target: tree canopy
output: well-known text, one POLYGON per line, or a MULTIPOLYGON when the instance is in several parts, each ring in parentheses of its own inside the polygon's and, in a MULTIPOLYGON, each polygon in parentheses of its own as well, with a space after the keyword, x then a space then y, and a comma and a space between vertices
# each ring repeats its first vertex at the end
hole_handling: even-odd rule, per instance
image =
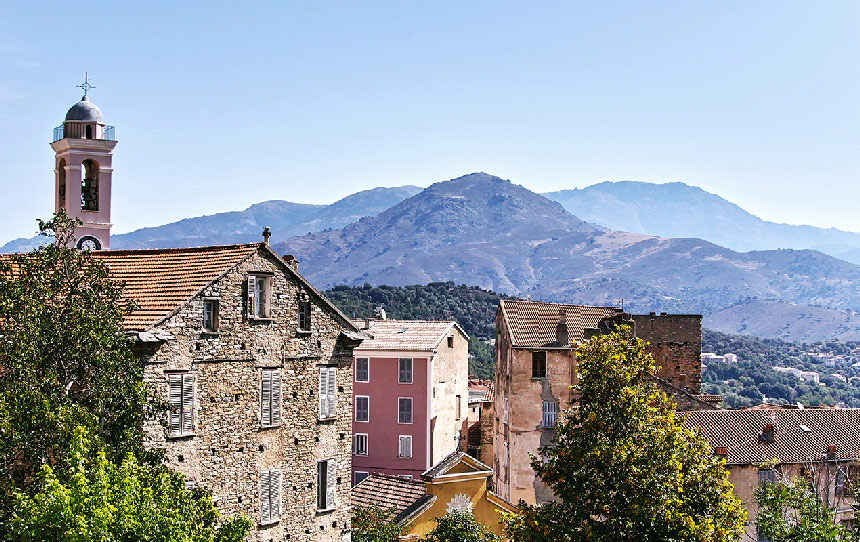
POLYGON ((533 471, 556 493, 557 501, 538 506, 521 503, 516 512, 505 517, 506 533, 518 541, 687 541, 716 542, 736 539, 742 535, 745 512, 733 494, 722 460, 713 456, 709 445, 692 431, 683 427, 671 401, 656 386, 652 377, 655 371, 653 358, 645 352, 643 340, 630 337, 628 328, 621 327, 610 333, 590 339, 577 351, 578 407, 569 409, 557 424, 553 443, 532 460, 533 471))
POLYGON ((422 541, 427 542, 495 542, 499 540, 486 526, 478 522, 469 511, 452 511, 439 518, 433 518, 437 525, 422 541))

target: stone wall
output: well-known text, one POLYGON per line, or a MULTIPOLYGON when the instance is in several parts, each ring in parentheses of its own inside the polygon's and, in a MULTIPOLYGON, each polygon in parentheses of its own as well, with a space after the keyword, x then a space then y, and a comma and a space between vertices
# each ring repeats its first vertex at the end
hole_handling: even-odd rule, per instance
POLYGON ((431 412, 436 421, 432 426, 431 445, 432 457, 428 458, 428 469, 457 449, 461 443, 459 451, 465 451, 466 443, 454 438, 459 433, 461 439, 467 439, 468 417, 468 339, 455 326, 440 343, 432 360, 432 370, 431 412), (456 411, 456 396, 460 396, 461 405, 459 415, 456 411), (453 338, 453 344, 449 348, 447 336, 453 338))
POLYGON ((168 375, 173 371, 187 371, 195 376, 194 435, 168 439, 164 424, 154 421, 147 424, 147 445, 164 449, 168 463, 198 485, 211 490, 219 511, 226 515, 246 514, 257 526, 251 540, 296 540, 335 541, 349 538, 352 400, 351 346, 338 340, 343 323, 321 298, 305 286, 279 261, 264 249, 216 281, 157 329, 176 337, 155 347, 140 346, 139 353, 146 362, 145 381, 156 396, 167 401, 168 375), (282 424, 271 428, 261 427, 261 371, 265 368, 280 368, 282 381, 282 424), (270 320, 248 320, 246 302, 248 272, 271 272, 273 276, 270 320), (272 469, 281 470, 281 521, 268 525, 260 525, 260 471, 272 469), (334 420, 318 421, 318 375, 320 366, 337 366, 337 416, 334 420), (317 461, 331 459, 336 466, 336 506, 333 511, 317 512, 317 461), (217 334, 202 331, 203 298, 219 299, 220 326, 217 334), (312 306, 311 331, 298 331, 298 301, 309 300, 312 306))
POLYGON ((692 394, 701 394, 701 315, 656 314, 652 313, 646 315, 632 315, 636 336, 650 343, 647 349, 654 357, 656 363, 660 368, 657 375, 671 384, 692 394))

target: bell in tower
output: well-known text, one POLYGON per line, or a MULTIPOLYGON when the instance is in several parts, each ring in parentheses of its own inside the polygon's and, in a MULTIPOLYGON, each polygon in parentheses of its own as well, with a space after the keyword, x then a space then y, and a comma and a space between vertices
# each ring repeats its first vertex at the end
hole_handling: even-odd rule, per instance
POLYGON ((76 230, 76 248, 91 250, 108 249, 110 245, 111 166, 112 152, 116 144, 114 127, 105 124, 100 109, 88 99, 88 91, 94 87, 86 80, 81 86, 85 95, 69 109, 62 125, 55 128, 52 147, 55 152, 55 212, 64 209, 69 217, 81 219, 83 225, 76 230))

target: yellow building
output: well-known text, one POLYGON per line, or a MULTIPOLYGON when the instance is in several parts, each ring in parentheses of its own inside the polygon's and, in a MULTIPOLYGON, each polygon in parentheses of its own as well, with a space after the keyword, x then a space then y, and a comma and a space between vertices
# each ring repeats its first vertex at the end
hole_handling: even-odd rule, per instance
POLYGON ((352 505, 372 506, 384 509, 394 508, 394 521, 404 529, 400 540, 417 540, 427 535, 437 524, 432 520, 452 511, 470 511, 477 521, 485 525, 495 534, 502 535, 502 530, 499 522, 502 512, 512 512, 515 507, 488 489, 488 482, 493 473, 491 468, 463 452, 454 452, 421 475, 421 481, 391 475, 374 473, 352 489, 352 505))

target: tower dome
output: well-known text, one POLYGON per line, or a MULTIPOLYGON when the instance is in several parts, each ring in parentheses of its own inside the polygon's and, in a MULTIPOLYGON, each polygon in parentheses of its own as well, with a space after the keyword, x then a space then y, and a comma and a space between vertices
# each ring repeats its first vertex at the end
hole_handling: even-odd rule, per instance
POLYGON ((103 124, 104 122, 102 114, 100 110, 96 105, 89 101, 88 97, 85 94, 78 103, 74 104, 68 111, 64 121, 97 122, 95 123, 103 124))

